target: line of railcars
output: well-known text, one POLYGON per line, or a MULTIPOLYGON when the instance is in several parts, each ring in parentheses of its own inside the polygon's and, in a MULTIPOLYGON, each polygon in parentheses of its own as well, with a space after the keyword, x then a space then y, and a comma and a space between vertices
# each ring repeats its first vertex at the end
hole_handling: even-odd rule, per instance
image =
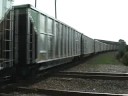
POLYGON ((33 72, 37 70, 42 70, 55 66, 69 62, 70 62, 75 58, 82 58, 82 56, 86 56, 97 53, 107 51, 115 50, 119 47, 114 43, 103 42, 99 40, 95 40, 91 38, 86 36, 69 26, 47 15, 42 13, 34 8, 30 5, 19 5, 21 6, 16 6, 14 7, 6 13, 3 19, 0 23, 0 69, 1 71, 0 76, 2 76, 9 73, 15 73, 22 76, 29 75, 33 72))

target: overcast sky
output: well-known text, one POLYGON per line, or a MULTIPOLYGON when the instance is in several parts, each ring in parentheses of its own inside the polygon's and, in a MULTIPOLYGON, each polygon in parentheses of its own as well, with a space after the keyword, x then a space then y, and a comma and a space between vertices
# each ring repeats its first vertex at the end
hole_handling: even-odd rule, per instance
MULTIPOLYGON (((128 44, 128 4, 128 0, 57 0, 57 18, 61 21, 71 26, 80 32, 92 38, 99 39, 101 39, 113 41, 117 41, 120 39, 124 39, 127 43, 128 44)), ((37 9, 38 9, 47 14, 53 17, 55 17, 54 10, 54 1, 56 0, 37 0, 37 9)), ((33 5, 34 7, 34 1, 36 0, 14 0, 14 5, 21 4, 27 4, 28 3, 33 5)))

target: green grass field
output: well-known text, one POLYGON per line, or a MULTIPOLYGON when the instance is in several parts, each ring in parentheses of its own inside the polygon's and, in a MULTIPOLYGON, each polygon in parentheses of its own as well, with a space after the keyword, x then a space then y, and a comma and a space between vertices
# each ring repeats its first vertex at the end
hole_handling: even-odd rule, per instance
POLYGON ((119 62, 116 58, 116 52, 108 52, 104 53, 98 54, 93 57, 87 61, 87 63, 92 64, 121 64, 121 62, 119 62))

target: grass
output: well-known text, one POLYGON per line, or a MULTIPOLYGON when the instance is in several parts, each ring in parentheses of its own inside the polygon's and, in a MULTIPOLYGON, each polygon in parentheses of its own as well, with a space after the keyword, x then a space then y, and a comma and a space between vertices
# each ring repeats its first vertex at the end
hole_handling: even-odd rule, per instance
POLYGON ((96 55, 87 61, 88 64, 121 64, 121 62, 119 62, 116 58, 116 52, 106 52, 108 53, 103 53, 96 55))

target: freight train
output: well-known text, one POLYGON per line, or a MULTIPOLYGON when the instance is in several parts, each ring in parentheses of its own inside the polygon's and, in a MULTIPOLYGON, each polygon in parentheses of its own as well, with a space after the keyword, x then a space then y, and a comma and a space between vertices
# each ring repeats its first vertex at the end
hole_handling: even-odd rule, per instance
POLYGON ((118 42, 113 42, 102 40, 93 39, 79 32, 73 28, 39 11, 33 7, 29 4, 25 4, 27 5, 23 5, 15 6, 8 10, 4 15, 0 22, 0 76, 6 76, 9 74, 14 75, 12 74, 16 74, 19 76, 27 76, 31 74, 36 71, 43 70, 59 65, 66 63, 78 58, 82 58, 90 55, 102 52, 109 51, 117 50, 118 46, 118 42))

